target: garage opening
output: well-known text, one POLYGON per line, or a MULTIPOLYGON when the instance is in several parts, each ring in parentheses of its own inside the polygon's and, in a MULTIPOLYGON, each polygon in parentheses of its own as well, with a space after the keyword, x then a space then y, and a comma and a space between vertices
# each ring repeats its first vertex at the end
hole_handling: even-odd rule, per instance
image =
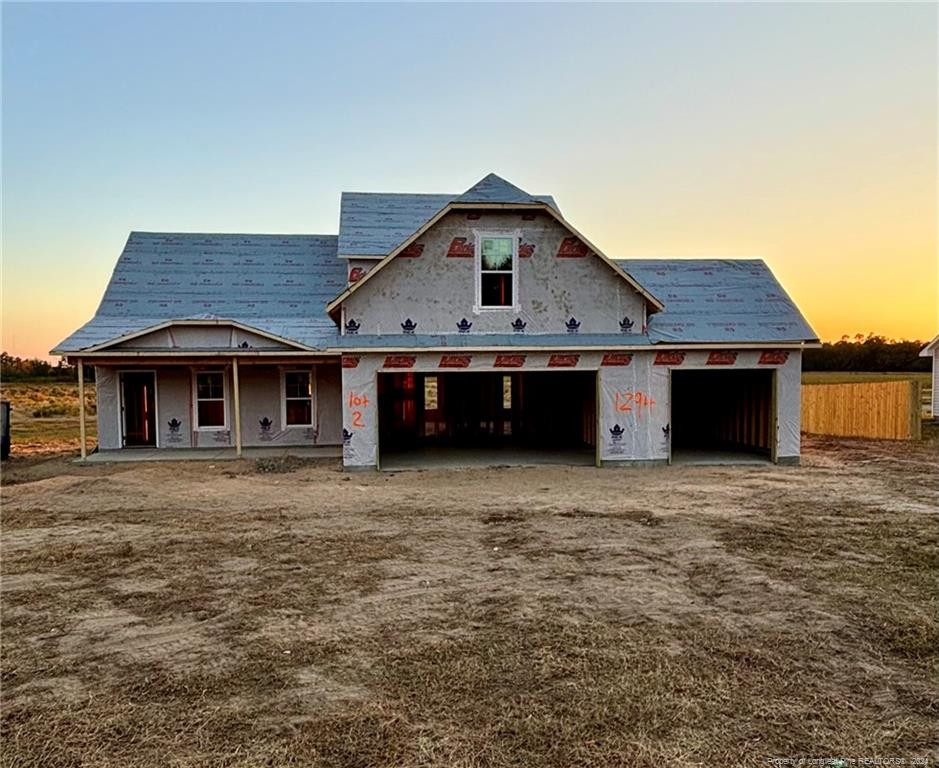
POLYGON ((776 430, 774 414, 774 373, 770 370, 750 370, 734 371, 696 370, 692 371, 673 371, 671 385, 671 439, 673 463, 687 462, 702 463, 735 463, 772 460, 776 430))
POLYGON ((592 371, 560 372, 503 372, 391 373, 378 375, 380 463, 386 469, 450 466, 526 465, 551 463, 574 464, 594 464, 596 435, 596 373, 592 371))

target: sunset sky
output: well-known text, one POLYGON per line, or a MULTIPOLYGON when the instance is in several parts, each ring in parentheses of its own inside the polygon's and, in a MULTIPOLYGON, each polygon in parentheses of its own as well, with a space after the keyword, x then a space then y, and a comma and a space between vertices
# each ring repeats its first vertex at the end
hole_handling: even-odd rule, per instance
POLYGON ((461 192, 491 170, 533 193, 553 193, 568 219, 612 257, 760 257, 766 260, 823 339, 869 332, 925 340, 939 332, 937 253, 937 13, 935 4, 510 5, 2 5, 2 20, 2 346, 17 356, 46 356, 47 350, 92 316, 129 231, 336 233, 341 190, 461 192))

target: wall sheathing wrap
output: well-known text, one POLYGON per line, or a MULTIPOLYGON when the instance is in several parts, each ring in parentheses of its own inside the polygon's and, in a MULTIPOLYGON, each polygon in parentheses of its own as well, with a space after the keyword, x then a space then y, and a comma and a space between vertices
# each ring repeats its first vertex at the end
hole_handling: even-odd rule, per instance
MULTIPOLYGON (((800 395, 801 353, 797 351, 745 351, 735 353, 702 351, 674 352, 652 352, 636 354, 629 365, 600 367, 600 433, 601 459, 605 462, 664 462, 668 460, 670 435, 669 379, 671 370, 722 370, 767 369, 776 371, 775 383, 776 421, 775 449, 778 461, 798 457, 800 449, 800 395)), ((708 402, 701 402, 701 408, 708 408, 708 402)))
POLYGON ((118 376, 115 369, 102 366, 95 366, 96 411, 97 417, 98 445, 101 450, 121 449, 120 400, 118 384, 118 376))
MULTIPOLYGON (((338 446, 342 441, 340 407, 341 383, 338 361, 313 365, 301 363, 287 367, 291 370, 312 370, 314 378, 316 417, 312 425, 287 427, 283 422, 281 367, 242 365, 240 369, 242 440, 244 446, 338 446)), ((227 428, 202 430, 195 428, 193 416, 193 367, 160 365, 149 368, 145 366, 127 370, 156 370, 156 390, 158 445, 160 449, 229 447, 234 445, 233 385, 231 367, 224 367, 227 428)), ((98 443, 102 451, 122 448, 120 384, 120 368, 96 366, 98 443)), ((218 366, 207 366, 205 370, 217 370, 218 366)))
MULTIPOLYGON (((764 350, 720 351, 677 351, 656 350, 635 352, 525 353, 488 353, 344 354, 342 368, 343 458, 346 467, 376 467, 379 458, 377 374, 399 372, 446 373, 461 371, 487 371, 507 373, 541 370, 548 371, 599 370, 599 437, 601 462, 613 465, 620 463, 666 462, 669 457, 670 422, 669 371, 675 369, 762 369, 775 371, 776 434, 775 447, 778 461, 797 459, 799 452, 801 354, 797 351, 764 350)), ((572 407, 564 401, 563 386, 558 391, 558 408, 572 407)))
POLYGON ((160 447, 169 449, 193 447, 193 439, 190 396, 191 392, 191 370, 185 366, 158 367, 156 389, 157 395, 159 422, 157 426, 160 447))
POLYGON ((233 325, 207 325, 197 324, 189 325, 179 324, 173 327, 163 328, 114 345, 112 349, 116 351, 143 350, 198 350, 202 349, 235 350, 239 349, 288 350, 293 349, 289 345, 240 328, 233 325))
POLYGON ((446 215, 399 256, 385 266, 343 304, 345 332, 350 332, 350 322, 358 335, 412 333, 416 334, 581 333, 641 333, 644 321, 643 299, 616 270, 604 263, 564 227, 547 214, 493 213, 470 214, 456 211, 446 215), (518 308, 480 309, 476 306, 475 232, 518 237, 518 308))
MULTIPOLYGON (((338 414, 339 385, 338 364, 313 365, 316 417, 312 426, 287 426, 283 419, 281 369, 276 366, 240 366, 242 424, 242 438, 244 446, 295 446, 338 445, 341 439, 338 414)), ((312 370, 310 365, 287 366, 285 370, 312 370)))

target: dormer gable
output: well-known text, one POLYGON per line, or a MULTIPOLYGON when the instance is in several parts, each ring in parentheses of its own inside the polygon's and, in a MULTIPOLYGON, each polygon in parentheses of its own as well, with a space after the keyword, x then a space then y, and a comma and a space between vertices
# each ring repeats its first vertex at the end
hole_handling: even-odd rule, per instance
MULTIPOLYGON (((441 244, 436 242, 442 230, 459 231, 442 251, 451 256, 458 252, 464 257, 472 255, 475 263, 480 262, 479 239, 488 235, 504 238, 509 233, 513 239, 520 239, 513 250, 513 270, 535 243, 524 242, 524 231, 536 228, 530 223, 539 219, 542 232, 547 221, 557 228, 549 240, 557 240, 557 232, 563 232, 556 247, 558 258, 584 258, 600 262, 604 275, 602 280, 625 283, 641 300, 643 316, 662 310, 665 305, 597 249, 562 217, 553 201, 549 204, 543 197, 532 195, 494 174, 489 174, 446 205, 367 272, 360 267, 349 287, 326 307, 333 320, 339 322, 343 304, 359 291, 365 290, 367 296, 372 294, 366 286, 398 258, 414 258, 424 253, 428 239, 435 239, 435 250, 428 252, 428 257, 441 254, 441 244), (483 222, 484 216, 490 224, 495 214, 504 214, 494 229, 483 222), (453 225, 460 215, 466 224, 453 225), (514 222, 517 226, 505 228, 514 222)), ((467 281, 466 270, 454 265, 446 270, 455 286, 465 286, 467 281)), ((470 309, 475 312, 491 308, 479 302, 479 276, 469 275, 470 284, 474 286, 474 301, 470 309)), ((575 269, 567 269, 570 275, 555 275, 562 283, 585 278, 575 269)), ((521 272, 512 287, 512 291, 521 291, 524 278, 521 272)), ((510 305, 517 312, 523 309, 514 299, 510 305)), ((537 278, 543 283, 548 276, 546 271, 537 278)), ((376 295, 375 302, 388 301, 376 295)), ((572 290, 570 284, 560 291, 572 290)), ((418 274, 413 279, 422 280, 418 274)))

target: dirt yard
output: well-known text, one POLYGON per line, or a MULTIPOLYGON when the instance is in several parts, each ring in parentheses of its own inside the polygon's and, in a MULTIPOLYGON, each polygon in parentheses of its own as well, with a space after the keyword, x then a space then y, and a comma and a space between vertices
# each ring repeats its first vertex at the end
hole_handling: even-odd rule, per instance
POLYGON ((939 676, 939 452, 937 445, 812 441, 807 445, 803 468, 513 469, 346 475, 333 463, 261 462, 77 466, 62 459, 18 459, 4 466, 2 544, 2 766, 762 766, 773 756, 938 758, 939 676))

